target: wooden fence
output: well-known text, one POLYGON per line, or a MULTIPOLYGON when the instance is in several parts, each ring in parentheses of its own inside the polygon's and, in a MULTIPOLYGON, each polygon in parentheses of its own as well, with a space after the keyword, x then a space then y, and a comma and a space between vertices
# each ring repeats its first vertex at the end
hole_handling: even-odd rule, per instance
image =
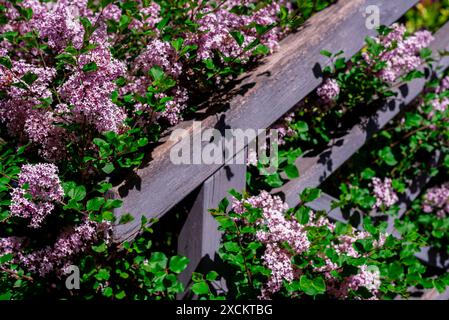
MULTIPOLYGON (((227 93, 216 94, 203 105, 195 120, 200 121, 202 129, 264 129, 272 125, 310 93, 322 82, 321 70, 331 62, 319 53, 322 49, 335 53, 343 49, 345 58, 350 58, 363 47, 365 37, 376 35, 375 31, 365 27, 365 9, 372 4, 380 8, 381 24, 389 25, 398 20, 405 12, 416 4, 418 0, 340 0, 335 4, 310 18, 299 31, 286 37, 280 44, 280 49, 238 80, 235 86, 227 93)), ((186 121, 167 131, 161 142, 148 156, 150 161, 114 188, 114 197, 123 199, 123 206, 115 213, 118 217, 129 212, 136 217, 131 223, 115 226, 114 239, 119 242, 132 239, 139 232, 141 215, 151 218, 159 218, 194 191, 198 193, 178 239, 179 253, 191 259, 188 268, 181 276, 182 283, 188 284, 192 272, 199 268, 210 268, 217 259, 216 252, 221 238, 216 223, 208 210, 217 207, 219 202, 226 196, 229 189, 244 190, 246 179, 246 164, 206 164, 177 165, 170 162, 170 150, 177 143, 168 138, 175 129, 186 129, 183 139, 190 139, 191 147, 196 138, 200 141, 201 132, 194 130, 191 121, 186 121)), ((414 80, 410 83, 397 88, 398 97, 390 100, 371 117, 362 119, 342 137, 332 140, 325 150, 316 156, 303 155, 296 161, 301 177, 289 181, 283 186, 271 192, 283 194, 289 206, 296 206, 299 200, 298 195, 305 187, 317 187, 364 145, 372 135, 383 127, 420 94, 427 79, 433 75, 429 70, 424 70, 427 78, 414 80)), ((332 219, 347 221, 342 212, 337 209, 329 211, 332 197, 325 195, 310 205, 313 209, 328 210, 332 219)), ((449 49, 449 23, 436 34, 431 47, 435 53, 449 49)), ((418 179, 415 186, 411 186, 401 205, 403 210, 419 193, 428 179, 423 177, 418 179)), ((441 258, 431 258, 431 247, 420 253, 420 257, 430 263, 441 267, 448 266, 441 258)), ((246 156, 247 144, 233 150, 234 157, 246 156)), ((449 67, 449 57, 437 57, 440 68, 449 67)), ((217 283, 217 290, 226 289, 224 283, 217 283)), ((433 160, 437 166, 439 154, 433 160)))

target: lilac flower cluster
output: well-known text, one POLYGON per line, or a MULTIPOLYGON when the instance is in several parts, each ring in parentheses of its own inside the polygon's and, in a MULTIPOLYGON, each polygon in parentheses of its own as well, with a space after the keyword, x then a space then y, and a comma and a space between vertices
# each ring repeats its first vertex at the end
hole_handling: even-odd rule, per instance
MULTIPOLYGON (((324 274, 325 279, 327 279, 327 289, 330 296, 339 299, 344 299, 348 297, 350 290, 355 291, 362 287, 364 287, 369 290, 372 296, 368 299, 377 299, 378 294, 378 290, 381 284, 379 271, 368 270, 365 265, 361 266, 357 274, 346 277, 341 280, 336 278, 333 273, 338 272, 338 265, 327 258, 325 258, 325 265, 316 269, 316 271, 324 274)), ((340 255, 345 255, 354 258, 363 258, 366 257, 355 250, 354 244, 357 240, 361 240, 370 237, 370 233, 363 231, 356 231, 354 228, 351 233, 338 236, 338 237, 332 247, 340 255)), ((380 234, 378 239, 373 239, 373 248, 380 248, 384 245, 387 235, 385 234, 380 234)))
POLYGON ((158 3, 153 2, 148 5, 150 6, 140 8, 139 12, 141 16, 141 19, 134 18, 127 28, 131 29, 148 30, 154 30, 156 33, 159 30, 155 29, 156 24, 160 22, 162 18, 161 19, 160 12, 160 7, 158 3))
POLYGON ((438 218, 444 218, 448 216, 449 212, 449 183, 445 183, 440 186, 431 188, 427 191, 424 197, 422 204, 423 211, 427 213, 435 213, 438 218))
MULTIPOLYGON (((347 276, 343 281, 338 287, 331 290, 334 297, 338 299, 346 299, 351 291, 356 291, 363 287, 367 289, 371 294, 370 300, 376 300, 379 293, 379 289, 381 285, 380 274, 379 270, 376 268, 370 268, 366 265, 359 266, 359 272, 355 275, 347 276)), ((356 299, 360 299, 358 296, 356 299)))
POLYGON ((48 45, 57 52, 62 51, 70 42, 75 48, 80 49, 83 43, 84 29, 80 22, 79 17, 87 14, 87 0, 76 1, 70 0, 64 0, 51 3, 47 8, 47 10, 42 10, 42 14, 37 16, 33 14, 33 26, 39 31, 40 37, 48 39, 48 45))
POLYGON ((392 181, 390 178, 386 178, 382 181, 380 178, 374 177, 371 182, 373 189, 373 194, 376 199, 375 208, 380 208, 383 206, 388 208, 398 202, 398 197, 392 186, 392 181))
MULTIPOLYGON (((313 212, 309 212, 309 222, 305 225, 299 224, 295 219, 287 218, 286 212, 289 207, 277 196, 273 196, 263 190, 259 195, 239 201, 235 199, 232 203, 232 210, 238 214, 243 214, 248 206, 262 209, 263 219, 255 223, 263 229, 256 232, 256 239, 264 245, 265 249, 262 259, 266 267, 271 270, 271 275, 268 281, 262 289, 259 299, 270 299, 273 294, 280 291, 284 281, 291 282, 301 276, 303 271, 294 266, 291 262, 293 255, 306 253, 312 245, 308 237, 308 228, 318 228, 323 227, 327 228, 332 232, 335 227, 325 216, 318 216, 313 212), (288 249, 284 245, 288 243, 288 249)), ((374 299, 377 295, 380 284, 379 274, 362 266, 358 274, 346 277, 341 281, 334 275, 339 273, 339 266, 324 255, 324 250, 321 255, 326 264, 319 267, 313 267, 315 272, 323 274, 327 282, 327 290, 330 295, 336 298, 344 298, 348 296, 349 289, 356 290, 363 286, 371 292, 374 299)), ((332 245, 332 249, 339 255, 344 255, 354 258, 364 257, 354 249, 354 243, 358 240, 370 237, 368 232, 359 232, 353 228, 352 233, 338 236, 332 245)), ((383 234, 376 240, 372 240, 375 248, 382 247, 387 236, 383 234)))
POLYGON ((441 81, 439 85, 436 89, 435 92, 437 96, 429 102, 432 107, 432 111, 428 114, 428 118, 430 119, 435 115, 435 111, 440 112, 444 112, 448 109, 449 105, 449 99, 446 95, 440 96, 440 95, 448 90, 449 90, 449 76, 445 76, 441 81))
POLYGON ((40 155, 48 161, 63 160, 66 143, 71 139, 77 139, 62 128, 61 124, 69 125, 75 123, 92 126, 100 132, 107 131, 119 132, 123 127, 126 114, 111 101, 111 94, 116 88, 114 81, 119 77, 125 74, 126 68, 123 63, 113 58, 109 48, 109 40, 104 19, 118 17, 118 7, 110 5, 100 14, 94 14, 87 6, 87 1, 61 0, 45 4, 38 1, 24 1, 23 6, 33 9, 33 15, 31 21, 23 22, 18 17, 15 8, 11 7, 8 12, 11 16, 11 22, 2 28, 23 33, 35 29, 38 33, 41 41, 47 41, 48 45, 58 54, 70 44, 76 48, 81 48, 85 31, 80 22, 80 16, 89 19, 98 26, 90 38, 90 43, 94 48, 78 57, 78 66, 67 65, 67 80, 58 87, 53 84, 56 70, 45 63, 46 58, 42 52, 32 52, 31 56, 24 56, 24 60, 12 60, 13 68, 9 70, 2 66, 2 75, 0 79, 0 87, 6 89, 7 99, 0 99, 0 121, 5 122, 11 134, 23 140, 27 139, 40 147, 40 155), (42 107, 42 99, 53 100, 55 93, 60 103, 54 107, 42 107), (27 74, 35 75, 36 79, 30 86, 20 79, 27 74), (83 67, 88 64, 96 64, 96 69, 92 71, 83 71, 83 67), (11 86, 12 82, 21 83, 21 86, 11 86))
MULTIPOLYGON (((374 40, 384 47, 384 49, 379 55, 381 62, 385 63, 385 66, 378 75, 381 79, 388 83, 392 83, 397 80, 400 76, 404 75, 420 66, 423 62, 423 60, 420 56, 420 51, 431 43, 434 39, 432 35, 429 31, 419 31, 410 36, 406 37, 406 29, 404 25, 398 24, 393 24, 391 32, 384 36, 380 36, 374 40)), ((370 65, 374 63, 371 57, 365 52, 363 56, 366 62, 370 65)))
MULTIPOLYGON (((203 60, 213 57, 215 52, 220 52, 224 57, 237 58, 244 60, 249 58, 251 54, 251 50, 243 50, 258 37, 255 28, 248 28, 248 26, 254 23, 264 26, 268 26, 276 23, 278 19, 277 16, 281 5, 286 5, 288 1, 274 1, 270 4, 258 10, 252 16, 240 15, 236 14, 230 11, 235 5, 250 5, 256 1, 248 1, 238 2, 231 0, 225 1, 222 7, 214 10, 212 7, 207 7, 202 10, 203 16, 197 22, 199 25, 199 33, 191 34, 188 37, 189 43, 198 45, 198 59, 203 60), (239 45, 231 35, 231 31, 239 31, 244 37, 243 44, 239 45)), ((267 46, 270 50, 274 50, 277 46, 281 33, 277 27, 262 35, 260 39, 261 43, 267 46)))
POLYGON ((91 39, 91 43, 97 46, 94 49, 79 57, 80 70, 76 70, 61 87, 59 90, 59 95, 73 107, 70 111, 70 121, 76 122, 93 124, 99 132, 110 131, 119 132, 126 117, 124 111, 116 106, 111 99, 111 94, 116 88, 114 80, 125 74, 125 65, 112 57, 107 41, 106 25, 102 25, 99 29, 96 30, 91 39), (96 65, 96 70, 87 72, 82 70, 85 65, 93 63, 96 65))
POLYGON ((295 253, 299 254, 309 250, 310 244, 304 226, 300 225, 296 220, 288 220, 284 214, 288 207, 278 196, 271 196, 267 191, 262 191, 259 195, 247 199, 243 201, 234 201, 232 205, 233 210, 237 213, 243 213, 245 209, 245 204, 255 208, 260 208, 263 212, 264 219, 262 223, 266 227, 266 231, 258 231, 256 235, 257 240, 264 244, 266 248, 265 252, 262 258, 265 264, 271 271, 271 276, 261 294, 261 299, 268 299, 271 294, 278 292, 281 288, 283 280, 290 282, 294 280, 294 267, 291 262, 292 253, 282 247, 282 243, 287 242, 295 253))
MULTIPOLYGON (((120 35, 108 33, 106 20, 119 21, 123 12, 116 4, 110 4, 98 13, 89 8, 87 0, 61 0, 46 2, 35 0, 26 0, 21 3, 22 7, 32 9, 33 14, 29 22, 21 18, 20 13, 10 2, 0 1, 5 6, 8 23, 0 26, 0 32, 14 31, 23 34, 35 30, 39 41, 48 45, 55 55, 63 52, 69 45, 79 50, 83 46, 86 34, 80 18, 86 19, 95 26, 93 34, 89 34, 89 43, 93 49, 80 55, 75 66, 67 65, 64 81, 55 86, 54 82, 55 70, 47 63, 55 59, 36 47, 29 52, 19 51, 13 55, 24 59, 13 61, 14 69, 10 71, 1 65, 0 88, 7 89, 7 99, 0 100, 0 121, 6 123, 11 132, 23 140, 28 139, 40 148, 40 153, 46 161, 58 161, 64 158, 65 145, 76 137, 66 132, 61 125, 78 124, 92 126, 99 132, 109 131, 120 132, 127 129, 124 124, 126 113, 112 102, 111 95, 117 88, 114 81, 123 75, 129 84, 119 90, 121 94, 137 94, 144 97, 152 81, 147 72, 154 66, 158 66, 178 83, 173 89, 161 95, 165 102, 165 110, 154 114, 151 106, 138 102, 135 107, 136 111, 149 110, 151 116, 149 121, 166 120, 171 126, 182 120, 181 114, 186 109, 189 94, 182 82, 190 78, 191 68, 184 66, 171 43, 162 38, 156 24, 162 20, 160 4, 137 1, 140 17, 132 16, 128 29, 152 35, 143 41, 146 45, 139 55, 127 53, 123 62, 112 57, 110 48, 120 35), (17 82, 27 71, 38 76, 29 90, 12 86, 12 82, 17 82), (55 107, 36 108, 43 98, 59 101, 55 107), (87 72, 82 67, 94 63, 97 67, 87 72)), ((237 1, 226 0, 217 9, 211 3, 202 3, 200 12, 193 8, 189 14, 199 27, 198 32, 182 31, 185 44, 197 46, 196 58, 202 60, 217 56, 247 60, 252 54, 251 50, 244 50, 245 46, 257 38, 272 51, 276 48, 283 31, 277 26, 258 36, 255 25, 270 26, 278 22, 278 15, 281 5, 289 6, 289 1, 282 0, 259 6, 256 0, 237 1), (250 14, 238 14, 231 10, 237 6, 248 6, 250 14), (231 34, 239 31, 244 37, 244 44, 240 46, 231 34)), ((9 41, 5 40, 0 42, 0 55, 7 55, 15 50, 9 41)), ((147 121, 135 120, 139 125, 148 125, 147 121)))
MULTIPOLYGON (((170 43, 162 41, 158 39, 154 39, 148 44, 146 48, 135 60, 135 71, 140 71, 147 75, 151 67, 158 66, 168 75, 176 80, 183 73, 183 65, 178 59, 177 53, 170 43)), ((166 119, 172 126, 182 120, 181 113, 187 107, 186 103, 188 99, 188 94, 186 89, 180 86, 177 86, 169 92, 173 98, 165 103, 165 110, 159 113, 156 117, 166 119)), ((131 76, 127 77, 130 81, 128 85, 121 89, 121 93, 132 92, 143 96, 150 85, 152 81, 148 76, 131 76)), ((150 106, 139 103, 136 106, 136 111, 152 111, 150 106)), ((168 97, 166 93, 161 93, 156 97, 160 99, 168 97)))
POLYGON ((0 238, 0 256, 7 254, 12 254, 14 258, 13 262, 25 268, 29 272, 44 277, 52 273, 58 276, 62 276, 66 267, 73 263, 73 259, 80 253, 85 252, 99 237, 102 232, 106 239, 110 229, 110 225, 105 223, 101 224, 86 220, 77 226, 61 233, 53 245, 49 245, 31 252, 27 253, 23 250, 29 239, 16 237, 0 238))
POLYGON ((338 82, 333 79, 329 78, 325 80, 325 81, 317 90, 317 94, 324 102, 328 103, 336 99, 340 92, 340 88, 338 82))
MULTIPOLYGON (((40 99, 45 99, 50 97, 51 93, 49 89, 49 84, 52 80, 56 71, 52 68, 39 67, 29 64, 22 60, 14 62, 11 70, 2 67, 2 71, 6 70, 1 79, 2 84, 10 84, 14 82, 19 82, 23 84, 23 87, 11 86, 3 86, 9 99, 0 99, 0 121, 5 122, 9 131, 13 135, 27 135, 32 139, 33 135, 38 136, 42 134, 38 132, 34 133, 31 127, 33 127, 33 117, 35 118, 43 111, 32 107, 41 104, 40 99), (24 84, 20 79, 26 74, 33 74, 38 78, 30 85, 24 84), (31 130, 27 130, 25 125, 27 121, 31 130)), ((43 124, 46 127, 48 123, 43 124)))
MULTIPOLYGON (((201 12, 192 13, 194 17, 199 13, 199 17, 196 22, 199 26, 198 32, 184 34, 185 44, 197 46, 197 60, 204 60, 214 57, 218 51, 222 57, 235 58, 246 60, 252 55, 251 50, 244 51, 244 47, 257 38, 256 28, 248 26, 255 23, 264 26, 275 24, 278 19, 277 15, 282 4, 287 5, 288 1, 276 1, 255 11, 252 15, 240 15, 230 11, 233 7, 254 5, 256 0, 238 1, 228 0, 223 2, 217 9, 206 3, 202 5, 201 12), (240 32, 244 38, 244 43, 240 46, 231 34, 234 30, 240 32)), ((180 83, 179 77, 192 71, 186 68, 179 59, 178 55, 170 43, 158 38, 151 39, 141 54, 135 59, 134 64, 127 75, 128 85, 121 89, 121 93, 136 93, 143 96, 152 80, 146 75, 151 68, 155 66, 162 68, 165 73, 178 82, 175 88, 166 93, 173 98, 165 103, 165 110, 158 114, 157 118, 167 120, 171 126, 182 120, 182 112, 186 109, 189 96, 187 91, 180 83)), ((153 29, 160 20, 159 12, 161 8, 156 4, 152 4, 148 7, 144 7, 141 12, 143 16, 142 21, 133 20, 129 27, 136 29, 153 29)), ((273 28, 260 37, 260 43, 265 45, 271 50, 275 49, 282 34, 280 28, 273 28)), ((136 111, 151 110, 150 106, 139 103, 136 106, 136 111)))
POLYGON ((54 204, 62 200, 64 194, 58 174, 58 170, 56 166, 52 164, 42 164, 30 165, 29 164, 22 166, 18 181, 18 187, 14 188, 11 195, 12 198, 10 208, 11 214, 18 217, 30 219, 30 227, 35 228, 39 228, 44 220, 54 209, 54 204))

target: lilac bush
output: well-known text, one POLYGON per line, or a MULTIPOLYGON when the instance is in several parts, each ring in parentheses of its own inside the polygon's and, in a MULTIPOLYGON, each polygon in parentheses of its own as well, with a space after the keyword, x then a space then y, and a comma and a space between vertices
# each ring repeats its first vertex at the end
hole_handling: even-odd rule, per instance
POLYGON ((18 187, 13 189, 11 195, 11 202, 10 211, 13 216, 30 219, 30 226, 34 228, 39 228, 47 215, 51 214, 54 208, 56 203, 60 202, 63 198, 64 194, 58 174, 58 168, 51 164, 37 164, 35 165, 26 165, 22 166, 21 171, 18 176, 18 187), (27 195, 32 198, 30 199, 27 195))

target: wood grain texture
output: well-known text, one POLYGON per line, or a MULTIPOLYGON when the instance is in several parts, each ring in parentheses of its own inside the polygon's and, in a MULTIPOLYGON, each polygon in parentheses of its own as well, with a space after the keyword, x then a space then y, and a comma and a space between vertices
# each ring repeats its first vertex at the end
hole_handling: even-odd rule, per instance
MULTIPOLYGON (((231 164, 223 167, 204 182, 179 236, 178 241, 178 253, 189 258, 190 262, 186 269, 179 277, 180 281, 187 287, 190 286, 192 271, 201 271, 205 273, 212 270, 219 270, 219 266, 217 252, 221 238, 221 234, 218 230, 218 225, 214 217, 210 214, 209 209, 213 208, 217 208, 221 200, 226 197, 231 201, 228 192, 231 188, 240 192, 244 191, 246 183, 246 165, 231 164)), ((217 292, 224 292, 226 287, 224 282, 215 282, 214 287, 217 292)))
MULTIPOLYGON (((367 118, 362 118, 359 123, 352 128, 343 136, 332 140, 324 151, 316 156, 309 157, 306 155, 297 159, 296 164, 300 173, 300 177, 288 182, 283 186, 274 190, 273 193, 282 193, 285 197, 286 202, 291 206, 296 206, 299 202, 298 194, 302 192, 305 188, 318 186, 342 165, 370 139, 374 133, 380 130, 421 93, 427 80, 435 74, 426 68, 420 68, 427 75, 426 79, 420 78, 412 81, 395 89, 397 97, 391 99, 372 116, 367 118)), ((438 61, 438 66, 435 71, 438 73, 449 66, 449 57, 440 58, 438 52, 448 50, 449 48, 449 24, 446 24, 435 36, 435 40, 430 47, 435 52, 435 57, 438 61)))
MULTIPOLYGON (((366 36, 375 34, 375 30, 370 30, 365 27, 364 11, 368 5, 378 5, 381 12, 381 23, 388 25, 395 21, 417 2, 416 0, 340 0, 338 3, 317 14, 307 21, 300 31, 289 36, 281 42, 279 51, 263 60, 261 65, 239 79, 239 84, 225 96, 217 96, 208 101, 208 108, 197 116, 202 119, 202 128, 219 128, 262 129, 267 128, 319 85, 321 81, 320 70, 330 63, 329 59, 319 54, 321 50, 336 52, 344 50, 346 57, 350 57, 360 50, 366 36)), ((161 216, 224 165, 174 165, 170 160, 170 149, 177 142, 168 140, 168 131, 160 146, 156 147, 148 157, 151 161, 132 176, 124 177, 124 181, 115 187, 115 197, 123 199, 123 206, 115 212, 118 217, 129 212, 137 218, 133 222, 115 227, 114 239, 119 242, 132 238, 137 234, 141 214, 151 218, 161 216)), ((172 129, 183 128, 187 129, 186 135, 191 138, 198 135, 191 130, 191 122, 187 121, 172 129)))

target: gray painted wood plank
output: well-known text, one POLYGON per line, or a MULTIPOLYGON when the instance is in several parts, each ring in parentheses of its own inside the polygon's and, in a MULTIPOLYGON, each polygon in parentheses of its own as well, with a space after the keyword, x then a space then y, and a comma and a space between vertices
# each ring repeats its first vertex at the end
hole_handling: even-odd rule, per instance
MULTIPOLYGON (((190 262, 186 269, 179 277, 180 281, 187 287, 190 285, 192 271, 202 271, 203 273, 220 268, 218 261, 217 251, 221 240, 221 234, 218 230, 218 225, 216 221, 210 213, 209 209, 217 208, 221 200, 226 197, 231 200, 228 193, 229 189, 234 189, 240 192, 244 191, 246 183, 246 164, 231 164, 223 167, 204 182, 179 236, 178 241, 178 253, 189 258, 190 262)), ((212 283, 218 293, 227 290, 224 281, 212 283)))
MULTIPOLYGON (((389 25, 395 21, 417 2, 416 0, 340 0, 338 3, 312 17, 299 32, 291 35, 282 41, 278 52, 266 58, 260 66, 240 78, 240 83, 225 96, 212 97, 207 103, 208 108, 197 116, 202 120, 202 128, 217 128, 264 129, 272 124, 319 85, 321 81, 319 70, 330 63, 329 59, 319 54, 321 50, 336 52, 343 49, 346 57, 350 57, 362 48, 366 36, 375 34, 375 30, 370 30, 365 27, 364 11, 368 5, 378 5, 381 13, 381 24, 389 25)), ((129 212, 137 218, 133 222, 115 227, 114 240, 119 242, 133 238, 139 230, 139 216, 143 214, 150 218, 160 217, 220 168, 223 164, 207 165, 174 165, 170 160, 170 149, 176 143, 168 139, 170 130, 161 142, 148 156, 151 161, 130 176, 124 178, 122 182, 115 187, 115 197, 123 199, 123 206, 115 212, 118 217, 129 212)), ((192 132, 191 122, 186 121, 172 129, 187 129, 186 136, 190 138, 198 135, 192 132)))

